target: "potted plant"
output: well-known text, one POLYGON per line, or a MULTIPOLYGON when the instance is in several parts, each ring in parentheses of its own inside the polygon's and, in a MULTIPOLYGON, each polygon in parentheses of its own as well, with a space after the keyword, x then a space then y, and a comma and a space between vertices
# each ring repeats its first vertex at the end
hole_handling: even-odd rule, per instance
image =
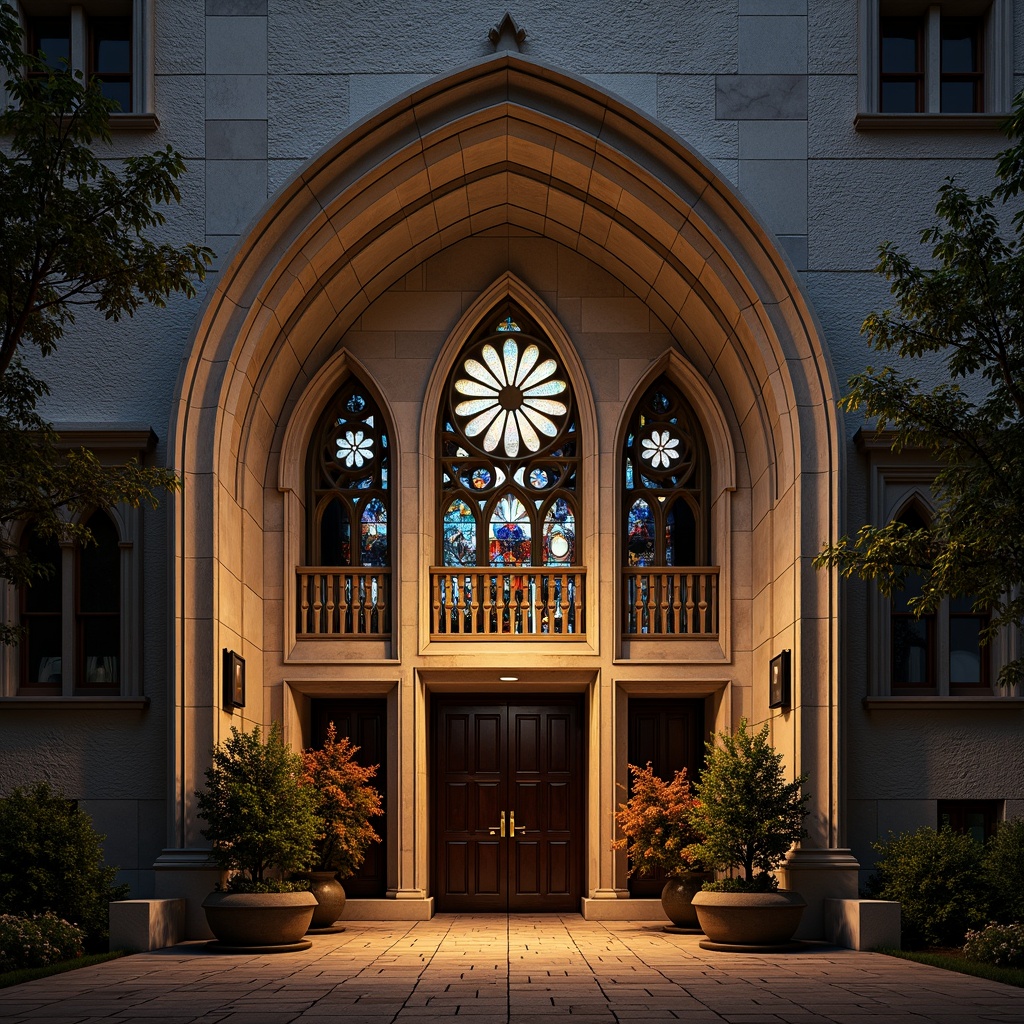
POLYGON ((308 749, 302 755, 304 781, 314 794, 319 833, 312 847, 313 857, 310 888, 318 902, 310 926, 315 929, 331 928, 341 913, 347 897, 337 876, 348 877, 361 866, 369 843, 381 841, 368 819, 383 814, 379 792, 369 783, 376 775, 379 766, 360 766, 354 758, 359 749, 347 736, 338 741, 335 725, 330 722, 322 749, 308 749))
POLYGON ((245 734, 232 727, 230 737, 213 750, 211 767, 206 771, 206 788, 197 792, 198 816, 208 824, 200 833, 211 842, 213 859, 230 874, 225 889, 213 892, 203 903, 208 923, 222 948, 257 948, 262 952, 307 947, 310 943, 302 938, 309 925, 316 902, 306 883, 281 881, 280 872, 308 868, 318 831, 314 794, 303 782, 303 757, 285 745, 280 725, 274 722, 264 740, 258 727, 245 734))
POLYGON ((699 837, 687 853, 708 868, 742 874, 706 883, 693 900, 700 926, 708 938, 700 943, 706 948, 746 949, 784 945, 792 939, 806 905, 800 894, 779 889, 773 872, 778 869, 791 845, 807 835, 803 827, 808 795, 800 793, 806 775, 786 783, 781 757, 769 743, 767 723, 757 734, 750 733, 744 718, 734 734, 720 733, 718 745, 708 741, 706 765, 695 788, 698 799, 689 817, 699 837))
POLYGON ((663 909, 675 927, 695 928, 698 921, 690 900, 700 888, 702 877, 694 871, 694 862, 687 851, 697 838, 690 820, 694 802, 685 768, 678 771, 669 783, 655 775, 650 762, 644 767, 627 765, 632 777, 631 795, 615 814, 615 821, 623 836, 613 841, 613 848, 626 850, 629 860, 628 875, 658 867, 668 874, 661 896, 663 909))

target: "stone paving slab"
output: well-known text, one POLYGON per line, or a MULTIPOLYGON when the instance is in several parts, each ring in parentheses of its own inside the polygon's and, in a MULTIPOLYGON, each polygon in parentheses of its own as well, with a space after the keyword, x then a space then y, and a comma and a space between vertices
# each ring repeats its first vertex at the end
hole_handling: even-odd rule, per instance
POLYGON ((613 1024, 617 1022, 685 1020, 691 1024, 1024 1024, 1024 990, 887 957, 810 943, 789 954, 763 955, 718 953, 699 949, 699 936, 668 933, 649 923, 589 922, 572 915, 439 915, 428 922, 351 922, 345 932, 314 937, 311 949, 278 955, 210 954, 203 942, 183 944, 0 990, 0 1022, 12 1024, 324 1024, 336 1020, 352 1024, 431 1024, 461 1016, 470 1024, 613 1024))

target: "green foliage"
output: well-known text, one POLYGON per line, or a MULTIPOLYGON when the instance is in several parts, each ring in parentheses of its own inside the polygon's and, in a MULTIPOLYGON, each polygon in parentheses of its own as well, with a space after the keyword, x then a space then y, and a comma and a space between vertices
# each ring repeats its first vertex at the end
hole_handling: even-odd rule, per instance
MULTIPOLYGON (((2 527, 14 522, 30 522, 38 535, 88 544, 92 538, 83 521, 94 508, 108 508, 118 503, 157 505, 157 491, 178 487, 176 475, 168 469, 141 466, 136 460, 120 466, 101 466, 95 455, 84 449, 66 447, 36 411, 36 403, 47 391, 46 385, 31 375, 16 357, 0 380, 0 450, 3 454, 3 471, 0 475, 0 576, 15 586, 29 585, 47 574, 47 567, 34 563, 2 527)), ((20 634, 17 627, 0 623, 0 645, 16 642, 20 634)))
POLYGON ((191 244, 178 248, 151 240, 146 233, 166 222, 159 205, 181 202, 177 181, 185 169, 181 156, 170 148, 118 161, 117 169, 101 161, 93 145, 110 142, 109 115, 117 106, 103 96, 97 81, 85 82, 68 68, 53 70, 36 55, 25 54, 17 15, 9 4, 0 4, 0 58, 11 103, 0 116, 0 132, 8 142, 0 153, 0 372, 5 372, 20 344, 34 344, 44 355, 52 351, 67 325, 74 323, 74 306, 88 304, 115 321, 136 311, 144 302, 162 306, 169 294, 180 291, 192 297, 212 258, 211 250, 191 244))
POLYGON ((670 783, 654 774, 650 761, 645 767, 627 765, 632 777, 631 794, 627 802, 619 805, 614 821, 624 836, 611 842, 614 849, 626 849, 629 860, 628 874, 647 871, 654 867, 660 867, 672 876, 695 869, 688 849, 698 838, 689 819, 694 803, 685 769, 678 770, 670 783))
POLYGON ((28 915, 51 912, 81 927, 91 948, 104 943, 108 929, 108 902, 127 897, 128 885, 113 885, 117 869, 103 864, 102 837, 96 832, 88 815, 43 782, 34 787, 16 789, 0 801, 0 912, 17 915, 28 915))
MULTIPOLYGON (((925 357, 942 358, 949 379, 930 389, 905 368, 871 367, 851 378, 841 406, 848 411, 860 410, 893 432, 893 450, 921 449, 935 457, 940 467, 935 478, 936 516, 926 529, 912 531, 900 523, 862 527, 854 540, 845 536, 819 553, 815 565, 837 567, 843 576, 874 580, 886 596, 902 588, 909 574, 923 575, 922 592, 909 603, 916 614, 934 613, 945 596, 973 595, 977 610, 992 612, 987 640, 1003 625, 1024 626, 1024 492, 1024 252, 1021 241, 1024 210, 1013 215, 1014 233, 1002 229, 996 206, 1016 197, 1024 186, 1024 93, 1016 99, 1007 129, 1011 144, 997 161, 998 183, 991 193, 972 197, 951 178, 940 188, 935 223, 920 234, 927 262, 923 267, 888 242, 880 247, 877 270, 889 281, 895 308, 870 314, 861 328, 872 348, 908 362, 925 357)), ((1024 659, 1018 658, 1001 669, 1000 682, 1010 685, 1024 678, 1024 659)))
POLYGON ((305 781, 316 795, 316 809, 320 833, 314 845, 314 869, 335 871, 343 878, 352 874, 362 864, 368 845, 381 839, 368 820, 383 813, 379 792, 369 783, 376 775, 379 766, 361 766, 353 759, 359 749, 347 736, 338 741, 335 725, 331 721, 323 748, 306 750, 303 755, 305 781))
MULTIPOLYGON (((91 453, 64 447, 35 410, 49 389, 18 358, 27 346, 49 355, 75 317, 76 306, 93 307, 113 322, 132 314, 144 303, 162 305, 174 291, 192 296, 213 256, 211 250, 191 244, 178 248, 148 237, 166 221, 160 206, 181 201, 177 181, 185 170, 181 156, 170 149, 118 161, 115 166, 102 162, 93 146, 110 143, 109 116, 114 107, 95 82, 85 82, 68 69, 51 70, 37 56, 25 54, 18 16, 11 5, 0 2, 0 62, 11 102, 0 115, 0 133, 6 142, 0 152, 0 446, 4 466, 0 478, 0 577, 20 587, 47 573, 11 545, 7 525, 32 519, 39 534, 87 542, 90 533, 80 525, 67 526, 60 509, 75 513, 124 502, 156 504, 156 492, 178 484, 172 472, 137 466, 102 467, 91 453)), ((0 624, 0 645, 16 642, 19 630, 0 624)))
POLYGON ((708 741, 706 764, 695 789, 698 799, 690 817, 700 839, 687 853, 708 868, 723 870, 741 869, 743 873, 740 883, 746 891, 760 891, 777 887, 772 872, 780 866, 789 848, 806 835, 803 825, 808 795, 801 795, 805 774, 787 784, 780 754, 769 744, 767 723, 756 735, 748 731, 747 722, 743 718, 734 734, 719 733, 718 744, 708 741))
POLYGON ((50 912, 27 917, 0 913, 0 972, 42 967, 83 956, 83 930, 50 912))
POLYGON ((272 878, 259 882, 253 881, 246 876, 234 875, 229 880, 225 888, 226 892, 237 893, 281 893, 305 891, 309 891, 309 879, 288 880, 272 878))
POLYGON ((992 896, 992 918, 1001 923, 1024 922, 1024 817, 1000 823, 995 834, 986 844, 983 856, 984 875, 992 896))
POLYGON ((980 927, 988 920, 990 893, 982 872, 983 847, 968 834, 955 832, 946 825, 940 831, 927 827, 875 842, 874 849, 880 854, 875 873, 866 889, 871 897, 900 902, 904 945, 911 946, 955 946, 961 944, 968 929, 980 927))
POLYGON ((274 722, 264 742, 259 727, 245 734, 232 727, 230 737, 212 751, 212 766, 206 771, 206 789, 197 792, 198 816, 208 824, 200 833, 212 843, 213 854, 220 867, 243 876, 231 887, 238 892, 248 883, 267 883, 266 873, 272 869, 299 870, 309 867, 318 829, 314 793, 303 782, 303 757, 285 745, 280 724, 274 722))
POLYGON ((965 956, 979 962, 1007 968, 1024 968, 1024 923, 1002 924, 993 923, 978 931, 968 931, 963 949, 965 956))

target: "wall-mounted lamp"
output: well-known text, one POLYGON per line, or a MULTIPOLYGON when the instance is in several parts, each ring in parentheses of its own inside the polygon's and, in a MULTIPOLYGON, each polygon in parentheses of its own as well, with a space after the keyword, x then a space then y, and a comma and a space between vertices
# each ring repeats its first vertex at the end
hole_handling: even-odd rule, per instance
POLYGON ((245 660, 235 652, 223 649, 223 703, 225 710, 245 707, 245 660))
POLYGON ((789 709, 791 705, 791 653, 790 649, 785 649, 770 661, 769 696, 769 708, 789 709))

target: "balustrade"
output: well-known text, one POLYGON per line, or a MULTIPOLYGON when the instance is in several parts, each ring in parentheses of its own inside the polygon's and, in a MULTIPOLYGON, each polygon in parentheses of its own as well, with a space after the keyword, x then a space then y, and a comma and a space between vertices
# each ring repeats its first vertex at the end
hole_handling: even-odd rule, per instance
POLYGON ((653 637, 714 637, 718 635, 718 567, 695 567, 631 568, 623 570, 623 635, 653 637))

